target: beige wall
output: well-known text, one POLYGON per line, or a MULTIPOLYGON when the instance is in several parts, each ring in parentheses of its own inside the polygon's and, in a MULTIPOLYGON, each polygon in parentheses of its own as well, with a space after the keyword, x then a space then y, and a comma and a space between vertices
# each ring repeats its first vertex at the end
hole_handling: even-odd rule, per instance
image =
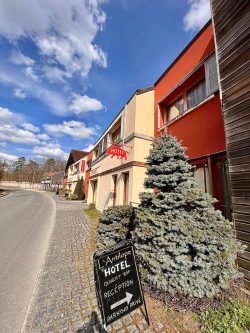
POLYGON ((136 132, 149 136, 154 137, 154 111, 153 113, 154 105, 154 90, 151 90, 146 93, 137 95, 136 102, 136 107, 135 128, 135 132, 136 132))
POLYGON ((124 138, 125 138, 135 131, 135 121, 137 111, 135 113, 137 100, 137 95, 134 95, 127 105, 125 106, 124 111, 124 138))
MULTIPOLYGON (((145 176, 146 168, 142 167, 133 166, 124 170, 104 175, 91 179, 90 184, 94 181, 98 181, 97 191, 96 204, 96 208, 102 211, 103 210, 113 205, 113 201, 114 185, 113 176, 117 174, 117 184, 116 201, 116 205, 123 205, 124 199, 124 173, 129 172, 128 200, 128 204, 132 204, 135 205, 139 203, 139 193, 145 190, 143 185, 145 176)), ((88 204, 93 203, 93 190, 92 185, 89 187, 88 198, 88 204)))
POLYGON ((84 157, 72 165, 73 169, 73 175, 71 172, 71 166, 68 168, 67 183, 66 189, 70 190, 70 194, 73 194, 74 191, 78 180, 82 178, 84 180, 86 176, 87 164, 87 156, 84 157), (85 168, 83 172, 79 171, 81 170, 81 165, 83 160, 85 160, 85 168), (79 168, 77 173, 75 173, 76 169, 73 167, 78 164, 79 162, 79 168))
MULTIPOLYGON (((146 162, 146 158, 148 155, 149 151, 151 147, 152 141, 140 139, 141 138, 135 138, 133 141, 132 146, 133 146, 132 150, 133 154, 133 160, 142 162, 146 162)), ((131 142, 127 143, 130 144, 130 143, 131 142)))
POLYGON ((21 182, 11 181, 1 181, 0 183, 2 186, 11 187, 17 187, 27 189, 35 189, 42 190, 42 184, 40 183, 21 182))
POLYGON ((133 190, 131 194, 130 201, 135 205, 140 202, 139 197, 139 195, 140 193, 145 191, 144 184, 144 180, 146 176, 146 168, 142 167, 133 167, 132 172, 133 173, 132 180, 132 186, 133 190))
MULTIPOLYGON (((116 205, 122 205, 124 198, 124 173, 129 171, 128 203, 139 203, 139 193, 145 189, 143 185, 146 171, 146 166, 135 166, 126 167, 127 163, 133 162, 146 163, 145 159, 149 152, 152 141, 149 139, 154 137, 154 114, 153 110, 154 100, 154 90, 134 95, 127 105, 123 109, 120 116, 122 116, 124 133, 123 140, 129 136, 135 134, 122 148, 129 152, 126 160, 117 159, 117 157, 111 158, 111 156, 104 153, 97 159, 93 161, 90 176, 90 184, 88 194, 87 202, 92 204, 93 194, 93 182, 95 179, 98 183, 96 201, 96 208, 102 211, 108 207, 113 205, 113 175, 117 174, 117 182, 116 205), (115 167, 116 169, 112 171, 115 167)), ((104 135, 110 130, 117 120, 117 117, 109 128, 103 135, 97 143, 101 140, 104 135)), ((120 144, 124 141, 121 140, 120 144)))

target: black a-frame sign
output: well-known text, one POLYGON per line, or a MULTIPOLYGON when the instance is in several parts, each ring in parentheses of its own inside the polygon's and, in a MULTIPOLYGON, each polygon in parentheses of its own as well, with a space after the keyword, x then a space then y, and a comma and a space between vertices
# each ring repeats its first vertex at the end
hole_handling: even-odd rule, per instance
MULTIPOLYGON (((96 291, 98 302, 101 311, 103 322, 105 327, 124 316, 133 311, 137 308, 145 304, 143 293, 136 263, 134 247, 132 241, 124 241, 108 249, 97 251, 94 255, 94 268, 96 291)), ((146 306, 146 318, 149 324, 146 306)))

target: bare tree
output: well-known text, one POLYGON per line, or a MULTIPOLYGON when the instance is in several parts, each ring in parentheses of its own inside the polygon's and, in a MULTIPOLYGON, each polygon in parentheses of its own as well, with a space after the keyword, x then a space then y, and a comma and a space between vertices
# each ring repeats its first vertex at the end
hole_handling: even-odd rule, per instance
POLYGON ((43 165, 44 171, 45 172, 63 171, 65 168, 66 162, 60 159, 50 158, 48 158, 44 163, 43 165))
POLYGON ((65 161, 59 159, 51 158, 46 158, 42 161, 39 162, 31 159, 30 158, 27 162, 25 157, 19 157, 16 162, 9 163, 5 163, 5 171, 3 174, 4 180, 21 182, 38 183, 42 182, 43 175, 45 172, 52 173, 58 171, 64 171, 65 167, 65 161))
POLYGON ((0 182, 2 180, 4 176, 6 171, 7 165, 5 161, 0 161, 0 182))

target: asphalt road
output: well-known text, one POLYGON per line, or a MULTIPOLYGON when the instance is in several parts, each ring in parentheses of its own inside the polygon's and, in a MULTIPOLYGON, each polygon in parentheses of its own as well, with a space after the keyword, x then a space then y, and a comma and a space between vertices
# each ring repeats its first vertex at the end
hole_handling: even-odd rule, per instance
POLYGON ((55 205, 52 198, 45 194, 33 191, 19 190, 15 190, 5 197, 0 198, 0 333, 20 333, 26 316, 34 289, 36 285, 40 270, 44 260, 51 230, 53 226, 55 218, 55 205))

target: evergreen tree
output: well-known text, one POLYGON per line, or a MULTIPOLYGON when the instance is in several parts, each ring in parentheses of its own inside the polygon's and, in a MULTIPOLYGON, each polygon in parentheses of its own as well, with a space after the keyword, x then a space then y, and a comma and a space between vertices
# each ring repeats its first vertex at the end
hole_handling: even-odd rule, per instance
POLYGON ((15 163, 14 164, 14 172, 16 173, 21 172, 24 168, 26 164, 26 161, 25 157, 19 157, 15 163))
POLYGON ((19 182, 25 180, 25 169, 26 161, 25 157, 19 157, 14 164, 14 179, 19 182))
POLYGON ((84 198, 83 185, 84 187, 83 178, 82 176, 81 179, 78 179, 73 195, 71 197, 72 200, 83 200, 84 198))
POLYGON ((132 236, 131 232, 132 232, 134 225, 133 226, 134 216, 134 210, 132 206, 116 206, 114 207, 110 207, 104 211, 101 217, 100 216, 99 223, 97 229, 97 245, 100 249, 111 246, 122 241, 126 239, 130 239, 132 236))
POLYGON ((197 297, 213 296, 223 289, 228 287, 231 280, 240 276, 236 268, 235 263, 237 252, 242 250, 241 244, 234 238, 232 223, 225 219, 219 211, 214 209, 213 205, 216 200, 208 194, 202 192, 194 180, 185 150, 174 137, 164 135, 155 141, 147 159, 148 164, 147 177, 144 184, 147 189, 153 189, 153 191, 140 194, 141 202, 136 212, 136 248, 142 265, 141 269, 143 278, 149 283, 161 290, 197 297))

